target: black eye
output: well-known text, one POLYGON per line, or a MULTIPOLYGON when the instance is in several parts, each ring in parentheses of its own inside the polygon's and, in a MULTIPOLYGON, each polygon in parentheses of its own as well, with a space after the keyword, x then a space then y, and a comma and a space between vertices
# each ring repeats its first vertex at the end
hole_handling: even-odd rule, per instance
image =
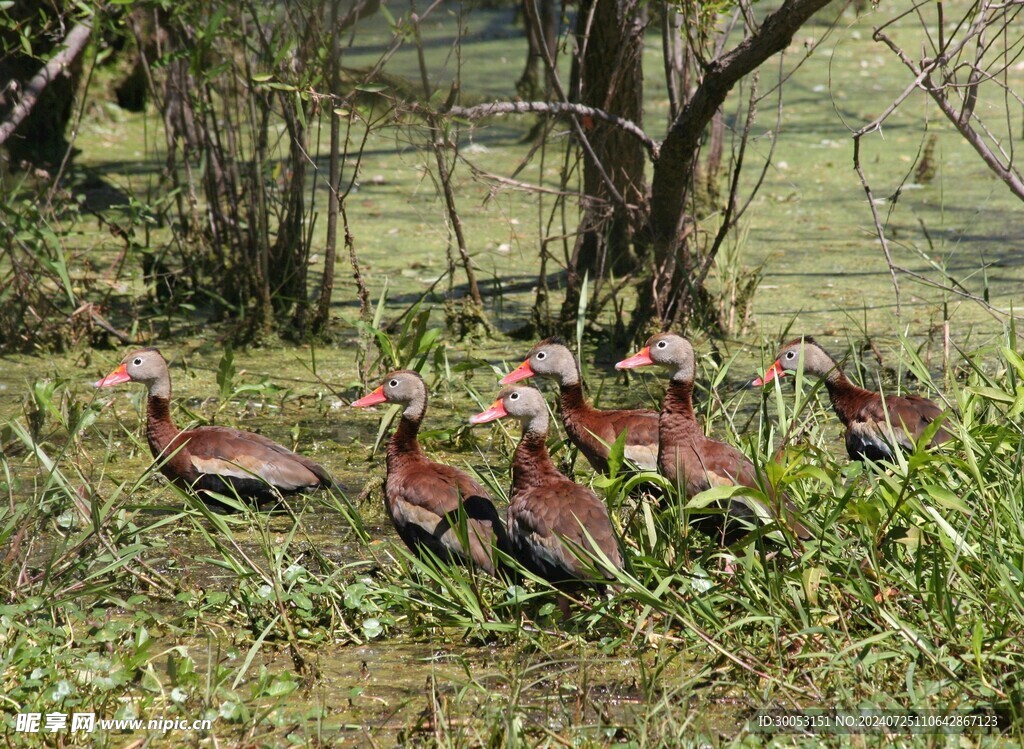
POLYGON ((536 358, 537 360, 541 360, 545 359, 547 355, 545 351, 541 351, 536 354, 536 358))
POLYGON ((791 351, 790 351, 786 353, 786 359, 792 360, 795 356, 795 352, 791 351))
POLYGON ((392 379, 389 383, 389 387, 393 388, 398 386, 399 382, 397 379, 392 379))
POLYGON ((510 400, 517 400, 519 397, 519 393, 515 392, 509 395, 510 400))
POLYGON ((659 341, 656 345, 658 349, 663 349, 667 346, 667 342, 665 341, 659 341))
POLYGON ((143 361, 141 358, 137 358, 133 360, 133 365, 137 366, 142 365, 143 361))

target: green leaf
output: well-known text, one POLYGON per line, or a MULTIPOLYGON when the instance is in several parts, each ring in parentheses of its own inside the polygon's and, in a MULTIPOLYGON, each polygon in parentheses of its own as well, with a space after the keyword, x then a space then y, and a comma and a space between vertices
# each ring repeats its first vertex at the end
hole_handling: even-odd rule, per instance
POLYGON ((703 508, 718 500, 727 499, 737 496, 756 494, 756 491, 742 485, 724 485, 722 486, 714 486, 693 496, 686 504, 686 507, 696 509, 703 508))
POLYGON ((1001 350, 1006 361, 1013 366, 1019 377, 1024 378, 1024 360, 1011 347, 1003 346, 1001 350))
POLYGON ((1013 404, 1008 413, 1009 418, 1014 418, 1018 416, 1022 413, 1024 413, 1024 386, 1018 386, 1016 389, 1016 395, 1013 404))
POLYGON ((277 677, 272 680, 266 690, 267 697, 284 697, 294 692, 299 686, 297 682, 291 678, 287 678, 277 677))
POLYGON ((941 506, 966 514, 970 513, 970 508, 965 505, 960 498, 944 487, 936 485, 928 485, 923 487, 926 493, 941 506))
POLYGON ((977 558, 978 554, 962 535, 953 528, 940 514, 934 507, 924 506, 924 510, 952 542, 960 553, 971 558, 977 558))
POLYGON ((220 396, 223 402, 231 398, 232 391, 236 372, 233 362, 233 351, 231 346, 227 345, 219 363, 216 380, 220 390, 220 396))
POLYGON ((818 594, 824 571, 822 567, 816 566, 806 568, 802 574, 803 581, 803 585, 808 602, 813 606, 819 606, 819 598, 818 594))
POLYGON ((362 629, 364 636, 368 639, 373 639, 380 636, 383 632, 383 626, 380 620, 374 617, 365 619, 362 623, 362 629))
POLYGON ((609 469, 609 474, 616 477, 621 470, 623 465, 625 444, 628 432, 624 429, 609 447, 608 461, 609 469))
POLYGON ((1013 404, 1016 400, 1015 396, 998 389, 989 387, 967 387, 967 391, 986 399, 1001 403, 1013 404))

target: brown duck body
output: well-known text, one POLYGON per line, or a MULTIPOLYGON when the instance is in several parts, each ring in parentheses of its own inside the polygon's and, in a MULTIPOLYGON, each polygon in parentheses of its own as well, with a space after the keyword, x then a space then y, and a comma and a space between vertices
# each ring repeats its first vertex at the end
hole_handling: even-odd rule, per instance
MULTIPOLYGON (((891 395, 886 396, 854 385, 844 374, 834 359, 811 336, 791 341, 782 347, 775 362, 764 376, 755 380, 754 385, 761 385, 789 372, 797 371, 802 365, 805 372, 822 378, 828 391, 833 408, 846 429, 845 441, 849 457, 854 460, 869 459, 873 461, 893 459, 892 445, 899 444, 904 450, 911 450, 927 428, 942 416, 942 409, 929 399, 914 395, 901 396, 891 395)), ((933 446, 947 440, 951 435, 940 426, 929 443, 933 446)))
POLYGON ((308 492, 332 485, 332 479, 320 465, 260 435, 224 427, 211 426, 179 431, 171 419, 169 403, 164 397, 150 396, 147 403, 147 437, 153 457, 160 463, 160 472, 178 486, 201 492, 214 492, 230 497, 236 495, 261 502, 275 499, 278 493, 308 492))
MULTIPOLYGON (((753 463, 734 446, 707 437, 698 423, 692 404, 693 383, 672 381, 667 390, 660 419, 659 472, 683 488, 688 498, 715 486, 739 485, 757 489, 767 488, 774 504, 782 504, 779 508, 767 508, 771 515, 777 517, 781 514, 784 520, 802 540, 811 538, 810 531, 795 517, 796 508, 785 496, 774 497, 770 487, 760 487, 753 463)), ((757 500, 749 497, 736 498, 728 509, 728 515, 754 521, 756 513, 749 505, 757 500)), ((725 527, 725 536, 731 539, 733 534, 725 527)))
POLYGON ((660 473, 682 486, 689 497, 715 486, 730 485, 757 486, 755 469, 749 459, 733 446, 707 437, 697 421, 692 404, 693 383, 672 382, 667 389, 660 418, 660 446, 658 462, 660 473))
POLYGON ((431 461, 421 452, 416 435, 419 425, 404 417, 388 444, 385 501, 387 511, 399 535, 411 550, 419 554, 425 548, 446 561, 464 564, 469 562, 493 575, 497 575, 501 565, 495 561, 494 548, 511 555, 512 551, 505 528, 486 490, 467 474, 453 467, 431 461), (468 552, 459 538, 460 510, 464 513, 468 552))
MULTIPOLYGON (((579 485, 559 472, 551 460, 545 444, 548 430, 548 411, 543 396, 533 387, 511 386, 505 388, 488 410, 471 418, 471 423, 478 424, 509 416, 519 419, 523 427, 522 437, 513 455, 508 525, 509 537, 516 558, 528 569, 565 590, 596 582, 590 565, 580 561, 574 551, 588 553, 597 560, 603 555, 614 569, 623 569, 623 557, 606 507, 589 488, 579 485)), ((603 579, 614 579, 614 573, 598 564, 603 579)), ((568 602, 564 598, 559 602, 566 614, 568 602)))
POLYGON ((427 388, 419 374, 410 370, 397 370, 386 375, 384 384, 351 405, 362 407, 388 402, 405 405, 400 423, 388 442, 385 507, 399 536, 414 553, 422 554, 426 549, 443 560, 475 566, 491 574, 514 577, 500 562, 495 553, 496 548, 511 556, 512 551, 505 528, 486 490, 467 474, 453 467, 430 461, 421 450, 418 440, 418 432, 427 407, 427 388))
POLYGON ((593 582, 587 566, 578 559, 570 548, 575 547, 593 552, 596 548, 617 568, 621 569, 623 564, 622 554, 613 530, 606 506, 589 489, 574 482, 559 472, 550 459, 543 434, 526 433, 515 450, 512 466, 512 483, 508 513, 509 536, 515 555, 527 569, 557 585, 571 586, 585 580, 593 582))
POLYGON ((586 400, 580 383, 560 387, 560 400, 562 419, 568 436, 596 471, 607 474, 609 470, 608 458, 610 445, 614 443, 622 432, 626 432, 624 455, 639 467, 648 470, 657 470, 659 414, 654 411, 641 409, 619 410, 598 410, 586 400))
POLYGON ((725 506, 725 522, 716 524, 715 532, 728 544, 746 534, 746 530, 730 520, 740 518, 752 522, 766 513, 788 526, 801 539, 811 538, 810 532, 797 516, 797 508, 783 495, 775 495, 770 485, 760 486, 754 464, 734 446, 706 437, 697 420, 692 403, 695 375, 695 354, 688 340, 670 333, 663 333, 651 337, 642 351, 616 364, 617 368, 626 369, 655 364, 671 368, 673 372, 663 403, 659 424, 659 472, 682 489, 687 499, 712 487, 738 485, 766 491, 770 500, 767 506, 756 497, 737 496, 725 506))
MULTIPOLYGON (((912 450, 927 427, 942 415, 942 409, 929 399, 915 395, 898 396, 892 395, 883 396, 879 393, 860 388, 852 383, 840 373, 839 377, 825 381, 835 413, 846 428, 845 442, 848 454, 852 460, 890 460, 894 458, 891 446, 895 442, 905 450, 912 450)), ((949 433, 940 426, 928 445, 933 446, 950 439, 949 433)))

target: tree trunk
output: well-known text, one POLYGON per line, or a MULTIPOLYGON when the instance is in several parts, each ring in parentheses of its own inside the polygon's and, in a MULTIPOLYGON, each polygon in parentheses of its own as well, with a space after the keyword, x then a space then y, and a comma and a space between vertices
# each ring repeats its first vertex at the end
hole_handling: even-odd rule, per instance
POLYGON ((559 12, 557 0, 522 0, 522 6, 528 43, 528 53, 526 65, 522 74, 515 87, 521 98, 530 101, 549 98, 553 89, 552 73, 545 62, 544 47, 547 51, 547 59, 556 60, 559 12), (539 70, 545 70, 545 83, 542 91, 539 79, 539 70))
MULTIPOLYGON (((585 273, 599 285, 601 279, 630 272, 637 267, 637 257, 633 250, 633 237, 643 219, 646 200, 644 170, 647 156, 641 144, 621 129, 599 120, 584 118, 582 126, 592 154, 584 155, 583 178, 584 188, 583 213, 573 254, 568 265, 567 295, 562 312, 563 321, 576 319, 580 288, 585 273)), ((577 49, 572 98, 582 104, 595 107, 642 125, 643 72, 642 65, 644 13, 639 0, 582 0, 577 17, 577 49)))

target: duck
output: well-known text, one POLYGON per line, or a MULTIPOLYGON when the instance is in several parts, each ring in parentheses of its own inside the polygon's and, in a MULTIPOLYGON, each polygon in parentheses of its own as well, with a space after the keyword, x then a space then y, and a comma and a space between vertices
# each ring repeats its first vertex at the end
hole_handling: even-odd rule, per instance
POLYGON ((671 333, 661 333, 651 337, 639 352, 617 363, 616 368, 621 370, 653 365, 665 367, 671 371, 671 380, 665 395, 659 421, 659 444, 658 469, 661 474, 682 488, 687 499, 714 486, 738 485, 758 489, 766 488, 776 507, 770 507, 755 497, 737 496, 731 499, 725 522, 721 523, 720 535, 723 542, 729 544, 746 534, 744 529, 731 521, 735 518, 750 519, 767 515, 782 521, 801 541, 812 538, 811 531, 797 518, 797 508, 784 496, 774 496, 770 487, 763 487, 752 462, 734 446, 706 436, 696 418, 692 400, 695 378, 695 354, 691 343, 681 336, 671 333))
MULTIPOLYGON (((926 429, 943 416, 943 410, 931 400, 917 395, 885 395, 859 387, 847 378, 838 364, 813 337, 807 336, 784 343, 772 365, 762 377, 754 378, 753 386, 762 386, 799 368, 802 360, 803 371, 823 379, 835 412, 846 429, 845 442, 849 458, 856 461, 869 461, 894 460, 893 445, 898 443, 902 449, 912 451, 926 429)), ((934 446, 949 439, 951 434, 940 425, 928 444, 934 446)))
MULTIPOLYGON (((614 578, 614 572, 597 564, 603 579, 593 579, 590 565, 580 560, 572 549, 588 550, 597 557, 602 554, 616 570, 623 570, 623 555, 606 506, 589 488, 578 484, 558 471, 550 457, 546 445, 549 423, 547 404, 539 390, 529 386, 513 385, 503 389, 488 409, 471 417, 469 423, 477 425, 508 417, 516 419, 521 423, 522 436, 514 452, 511 468, 512 478, 507 515, 509 537, 515 556, 524 567, 566 593, 587 585, 601 586, 614 578)), ((569 616, 568 598, 563 594, 558 601, 564 615, 569 616)))
POLYGON ((379 387, 351 404, 356 409, 389 402, 404 406, 399 424, 389 439, 386 456, 385 507, 397 533, 411 551, 421 557, 425 549, 447 562, 478 568, 495 577, 509 577, 509 571, 495 549, 511 557, 511 549, 505 527, 491 497, 478 481, 457 468, 430 460, 421 448, 417 437, 428 405, 428 389, 422 377, 413 370, 396 370, 387 374, 379 387), (465 546, 460 538, 460 511, 465 513, 465 546))
POLYGON ((563 340, 557 337, 551 337, 537 343, 518 367, 501 379, 500 384, 509 385, 531 377, 553 378, 559 385, 561 413, 566 432, 572 442, 586 458, 596 472, 609 474, 609 447, 625 432, 624 455, 641 469, 657 471, 659 412, 645 409, 600 410, 593 407, 585 398, 578 361, 563 340))
POLYGON ((335 487, 335 483, 327 471, 317 463, 261 435, 222 426, 202 426, 181 430, 174 423, 170 410, 171 382, 167 361, 157 348, 149 347, 130 352, 113 371, 94 384, 99 388, 110 387, 130 382, 141 383, 147 387, 146 430, 149 447, 161 473, 175 485, 192 490, 215 505, 219 504, 209 493, 252 500, 260 503, 278 500, 281 495, 335 487))

